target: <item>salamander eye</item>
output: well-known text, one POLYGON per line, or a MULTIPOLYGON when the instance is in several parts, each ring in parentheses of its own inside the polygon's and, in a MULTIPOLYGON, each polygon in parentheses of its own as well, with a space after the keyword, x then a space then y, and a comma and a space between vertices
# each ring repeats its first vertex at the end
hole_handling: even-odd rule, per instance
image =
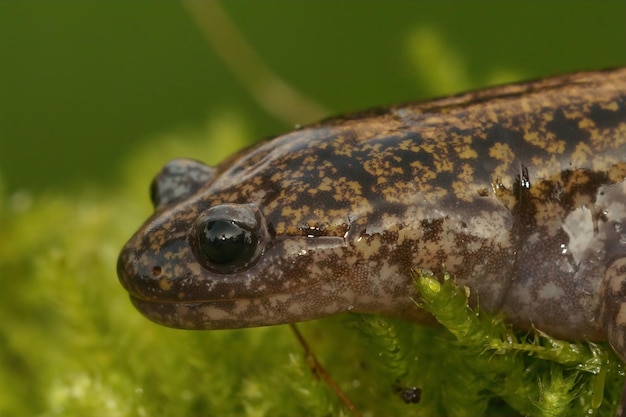
POLYGON ((213 272, 224 274, 240 271, 253 265, 262 254, 268 235, 263 216, 255 205, 230 204, 214 206, 202 213, 197 219, 192 229, 189 239, 191 247, 195 257, 202 266, 213 272))

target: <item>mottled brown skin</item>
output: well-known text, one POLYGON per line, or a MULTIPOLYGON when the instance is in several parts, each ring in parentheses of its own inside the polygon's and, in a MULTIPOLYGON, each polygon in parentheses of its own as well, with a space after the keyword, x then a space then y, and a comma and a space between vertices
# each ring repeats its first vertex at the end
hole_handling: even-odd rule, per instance
POLYGON ((119 258, 118 275, 136 307, 147 317, 163 325, 189 329, 219 329, 267 325, 307 320, 345 311, 378 312, 421 318, 411 299, 413 292, 410 269, 418 267, 453 273, 459 284, 469 287, 473 298, 485 311, 502 312, 519 328, 535 327, 551 335, 568 339, 608 340, 623 359, 626 348, 626 68, 583 73, 494 88, 426 102, 398 106, 333 119, 283 135, 240 152, 213 169, 191 160, 171 161, 153 182, 154 214, 125 246, 119 258), (214 272, 192 248, 195 243, 194 224, 199 216, 215 206, 231 213, 245 212, 257 217, 262 230, 257 257, 236 272, 214 272))

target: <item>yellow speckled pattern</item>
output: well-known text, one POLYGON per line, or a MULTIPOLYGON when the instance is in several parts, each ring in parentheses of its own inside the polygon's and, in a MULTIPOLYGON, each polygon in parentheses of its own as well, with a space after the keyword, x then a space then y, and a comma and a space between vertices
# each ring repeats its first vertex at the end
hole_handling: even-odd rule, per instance
POLYGON ((260 326, 312 319, 345 311, 380 312, 424 319, 412 304, 411 268, 427 268, 439 275, 444 268, 469 289, 484 310, 505 312, 512 324, 524 329, 532 325, 554 336, 572 339, 609 340, 623 358, 626 352, 626 80, 626 68, 574 74, 493 88, 441 99, 380 109, 332 119, 279 136, 240 152, 213 168, 191 160, 173 160, 156 176, 151 190, 156 212, 128 242, 119 257, 118 274, 136 307, 150 319, 168 326, 193 329, 212 329, 260 326), (232 265, 217 265, 203 244, 205 220, 210 213, 227 213, 228 222, 237 223, 240 213, 251 220, 252 247, 232 265))

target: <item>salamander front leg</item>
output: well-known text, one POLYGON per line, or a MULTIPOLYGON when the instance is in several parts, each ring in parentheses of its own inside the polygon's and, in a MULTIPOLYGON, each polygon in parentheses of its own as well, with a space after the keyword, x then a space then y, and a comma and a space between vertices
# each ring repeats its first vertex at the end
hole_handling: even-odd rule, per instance
MULTIPOLYGON (((626 258, 618 258, 606 271, 604 285, 602 296, 601 319, 609 342, 622 361, 626 360, 626 258)), ((626 417, 626 385, 622 392, 620 403, 616 415, 618 417, 626 417)))

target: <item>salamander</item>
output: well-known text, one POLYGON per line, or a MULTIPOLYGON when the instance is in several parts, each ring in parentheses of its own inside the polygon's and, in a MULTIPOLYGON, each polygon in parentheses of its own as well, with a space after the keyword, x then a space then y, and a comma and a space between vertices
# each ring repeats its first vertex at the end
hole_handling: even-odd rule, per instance
POLYGON ((371 110, 323 121, 260 143, 239 152, 213 168, 192 159, 178 159, 165 164, 150 186, 154 213, 125 245, 118 259, 118 277, 138 311, 161 325, 187 329, 228 329, 305 321, 348 311, 397 315, 417 320, 429 319, 414 306, 413 268, 427 269, 439 276, 446 270, 471 291, 471 301, 487 312, 502 312, 517 329, 536 328, 552 336, 572 340, 608 341, 623 360, 626 355, 626 68, 585 72, 496 87, 438 99, 371 110))

